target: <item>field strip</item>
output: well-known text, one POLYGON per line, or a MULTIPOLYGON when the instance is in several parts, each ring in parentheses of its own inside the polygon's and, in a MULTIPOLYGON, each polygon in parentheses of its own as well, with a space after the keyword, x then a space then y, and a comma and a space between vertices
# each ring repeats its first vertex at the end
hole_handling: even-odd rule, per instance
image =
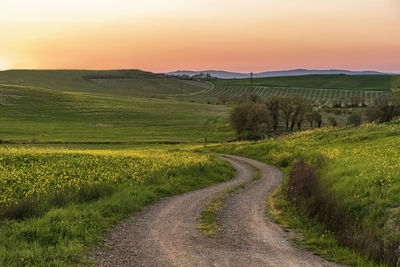
POLYGON ((203 93, 206 93, 212 91, 215 87, 215 85, 211 82, 207 81, 206 83, 208 83, 210 87, 207 89, 206 89, 199 91, 188 94, 191 96, 203 93))

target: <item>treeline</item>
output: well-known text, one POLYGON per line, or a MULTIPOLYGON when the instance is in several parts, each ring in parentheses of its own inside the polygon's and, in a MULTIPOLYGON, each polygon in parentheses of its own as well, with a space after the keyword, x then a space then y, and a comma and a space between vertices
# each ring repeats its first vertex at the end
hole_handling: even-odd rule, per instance
POLYGON ((262 101, 256 96, 250 95, 245 99, 231 112, 230 119, 232 127, 236 131, 239 138, 244 139, 259 139, 265 137, 269 131, 277 131, 282 124, 287 131, 293 131, 295 128, 301 131, 303 123, 307 121, 310 125, 311 128, 317 127, 321 127, 322 123, 322 116, 319 110, 315 109, 310 101, 300 95, 294 95, 287 97, 283 97, 273 96, 268 98, 264 101, 262 101))
MULTIPOLYGON (((256 95, 249 95, 242 98, 239 105, 234 108, 230 115, 230 119, 231 125, 236 132, 239 139, 262 139, 272 132, 302 130, 304 123, 308 123, 310 128, 321 127, 323 122, 323 114, 328 114, 301 95, 296 94, 286 97, 272 96, 263 101, 256 95)), ((395 118, 400 116, 400 96, 378 96, 371 106, 362 108, 359 112, 349 109, 342 109, 348 111, 347 124, 357 127, 365 121, 382 123, 391 121, 395 118)), ((338 126, 338 116, 329 116, 326 119, 326 123, 333 127, 338 126)), ((353 107, 361 107, 357 104, 359 99, 354 99, 353 107)), ((338 112, 339 116, 344 112, 338 112)), ((340 111, 339 108, 334 111, 340 111)))
MULTIPOLYGON (((359 96, 352 96, 349 98, 345 98, 343 97, 334 99, 330 105, 327 104, 327 100, 321 99, 317 101, 319 106, 323 107, 327 107, 329 106, 333 108, 349 108, 368 107, 367 103, 366 98, 359 96)), ((237 96, 229 96, 226 94, 222 94, 217 96, 217 103, 221 104, 225 104, 229 103, 234 104, 240 104, 245 96, 247 95, 237 96)), ((259 98, 257 95, 252 95, 257 97, 259 98)))
POLYGON ((395 118, 400 116, 400 96, 391 96, 393 97, 385 96, 377 97, 372 105, 366 109, 365 114, 366 117, 369 122, 378 122, 382 123, 391 121, 395 118))

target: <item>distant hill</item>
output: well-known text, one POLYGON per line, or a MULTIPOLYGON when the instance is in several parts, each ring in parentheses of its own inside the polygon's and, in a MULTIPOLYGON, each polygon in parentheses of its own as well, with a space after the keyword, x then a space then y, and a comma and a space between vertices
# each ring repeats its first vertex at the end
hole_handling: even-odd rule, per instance
POLYGON ((168 95, 191 93, 204 89, 203 86, 209 86, 205 83, 196 83, 175 79, 162 74, 158 74, 137 70, 8 70, 6 71, 0 71, 0 84, 16 85, 45 88, 55 90, 71 92, 78 92, 97 93, 128 96, 159 97, 164 97, 168 95))
MULTIPOLYGON (((291 76, 298 76, 316 74, 335 74, 358 75, 389 75, 392 73, 385 73, 374 71, 361 71, 339 70, 316 70, 298 69, 293 70, 271 71, 257 73, 253 73, 253 77, 258 78, 270 77, 291 76)), ((184 76, 184 75, 191 76, 202 74, 210 74, 211 76, 223 79, 236 79, 249 78, 251 73, 242 73, 222 71, 211 70, 197 71, 180 70, 176 71, 167 73, 165 73, 169 75, 184 76)))

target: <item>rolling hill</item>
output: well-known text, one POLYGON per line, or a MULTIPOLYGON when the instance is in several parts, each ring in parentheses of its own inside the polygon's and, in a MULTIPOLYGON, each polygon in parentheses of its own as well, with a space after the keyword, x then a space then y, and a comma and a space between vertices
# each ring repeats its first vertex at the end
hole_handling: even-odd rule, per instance
MULTIPOLYGON (((272 77, 289 76, 299 76, 317 74, 325 74, 329 75, 334 74, 357 75, 390 75, 389 73, 385 73, 374 71, 361 71, 339 70, 316 70, 298 69, 293 70, 271 71, 253 73, 254 78, 272 77)), ((184 70, 177 70, 179 71, 170 72, 166 73, 169 75, 184 76, 182 75, 192 76, 202 74, 209 74, 214 77, 222 79, 242 79, 250 77, 250 73, 244 73, 223 71, 211 70, 196 71, 184 70)))
POLYGON ((42 71, 17 70, 0 72, 0 141, 5 142, 64 142, 81 143, 112 142, 135 143, 152 142, 170 142, 174 143, 187 142, 201 142, 204 137, 208 137, 210 141, 218 141, 232 138, 227 118, 228 108, 221 106, 183 102, 167 98, 173 95, 192 93, 204 89, 205 84, 188 83, 160 75, 138 71, 86 71, 76 70, 42 71))
POLYGON ((82 70, 9 70, 7 71, 0 71, 0 84, 7 84, 37 87, 62 91, 96 93, 129 96, 162 97, 173 94, 182 94, 195 92, 204 89, 197 85, 190 84, 180 80, 167 77, 164 75, 151 73, 138 70, 112 70, 104 71, 82 70))

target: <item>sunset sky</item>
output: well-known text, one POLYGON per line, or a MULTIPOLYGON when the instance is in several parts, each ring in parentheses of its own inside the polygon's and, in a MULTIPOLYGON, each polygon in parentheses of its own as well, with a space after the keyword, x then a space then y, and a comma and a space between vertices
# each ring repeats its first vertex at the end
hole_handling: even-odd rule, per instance
POLYGON ((332 69, 375 70, 400 73, 400 0, 202 0, 28 0, 0 0, 0 69, 23 68, 58 69, 62 68, 99 69, 134 68, 158 72, 188 69, 213 69, 246 72, 302 68, 317 69, 332 69))

